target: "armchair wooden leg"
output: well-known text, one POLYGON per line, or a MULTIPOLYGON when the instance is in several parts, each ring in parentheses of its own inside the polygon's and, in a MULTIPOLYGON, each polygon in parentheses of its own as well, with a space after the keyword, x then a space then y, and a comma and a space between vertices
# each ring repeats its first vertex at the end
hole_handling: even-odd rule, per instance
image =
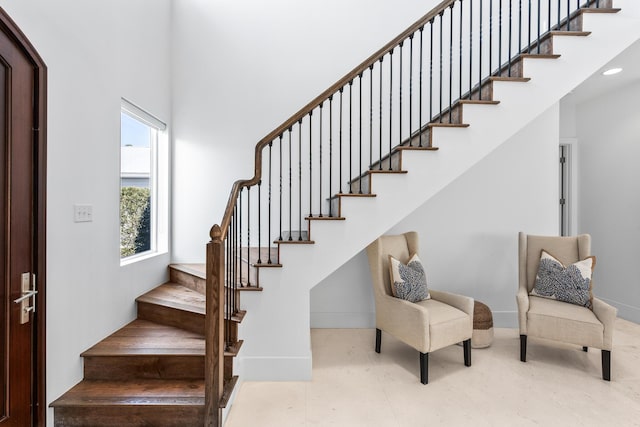
POLYGON ((582 348, 584 352, 588 352, 588 347, 587 346, 583 346, 582 348))
POLYGON ((610 376, 611 356, 611 352, 607 350, 601 350, 602 366, 602 372, 603 380, 608 381, 610 381, 610 376))
POLYGON ((420 373, 421 383, 424 384, 428 384, 428 353, 424 353, 420 352, 420 373))
POLYGON ((378 353, 380 353, 381 345, 381 330, 377 328, 376 327, 376 332, 375 351, 378 353))
POLYGON ((526 362, 527 341, 527 336, 525 335, 520 335, 520 359, 522 362, 526 362))
POLYGON ((463 341, 464 361, 465 366, 471 366, 471 339, 470 339, 463 341))

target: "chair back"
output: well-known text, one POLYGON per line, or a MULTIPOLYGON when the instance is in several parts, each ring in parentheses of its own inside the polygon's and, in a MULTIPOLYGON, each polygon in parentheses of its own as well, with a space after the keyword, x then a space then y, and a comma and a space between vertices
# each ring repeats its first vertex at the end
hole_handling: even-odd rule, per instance
POLYGON ((526 288, 527 293, 531 292, 535 283, 535 280, 539 265, 542 249, 560 261, 566 266, 583 259, 591 255, 591 240, 590 235, 584 234, 577 236, 568 236, 564 237, 554 236, 545 236, 529 235, 519 232, 519 284, 520 288, 526 288))
POLYGON ((390 255, 402 262, 406 264, 412 255, 418 252, 418 232, 408 232, 400 235, 388 235, 382 236, 377 239, 367 247, 367 252, 376 302, 379 297, 383 295, 392 295, 391 288, 388 257, 390 255))

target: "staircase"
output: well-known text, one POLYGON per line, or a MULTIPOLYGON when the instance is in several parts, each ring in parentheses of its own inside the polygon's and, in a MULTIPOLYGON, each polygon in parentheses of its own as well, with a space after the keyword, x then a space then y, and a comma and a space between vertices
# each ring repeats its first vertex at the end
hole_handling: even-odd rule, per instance
MULTIPOLYGON (((137 298, 138 318, 87 350, 81 355, 84 361, 84 379, 50 405, 55 409, 55 426, 203 426, 205 418, 205 323, 204 274, 202 266, 172 265, 170 269, 170 281, 137 298)), ((225 408, 238 377, 231 376, 218 407, 225 408)), ((224 353, 230 367, 243 342, 238 341, 235 347, 224 353)), ((242 320, 240 315, 231 320, 238 323, 242 320)))
MULTIPOLYGON (((469 35, 461 29, 454 43, 453 23, 473 13, 468 7, 476 0, 446 0, 256 144, 255 177, 235 182, 223 220, 211 228, 206 266, 171 266, 171 281, 138 298, 138 319, 83 353, 86 379, 53 403, 56 426, 92 425, 222 425, 222 411, 236 382, 233 358, 242 377, 251 380, 310 380, 309 293, 310 289, 553 105, 640 37, 640 5, 630 0, 616 0, 616 10, 608 0, 581 2, 581 8, 572 10, 574 2, 557 1, 559 11, 549 10, 546 33, 540 30, 543 13, 537 13, 538 29, 529 20, 528 39, 511 52, 511 33, 507 45, 500 39, 495 50, 462 46, 469 35), (423 39, 436 46, 437 65, 433 67, 433 53, 423 56, 423 39), (469 60, 484 54, 495 61, 469 60), (459 45, 459 60, 454 60, 453 50, 459 45), (442 31, 450 21, 449 33, 442 31), (449 51, 442 51, 446 39, 449 51)), ((487 29, 479 18, 480 34, 487 29)))

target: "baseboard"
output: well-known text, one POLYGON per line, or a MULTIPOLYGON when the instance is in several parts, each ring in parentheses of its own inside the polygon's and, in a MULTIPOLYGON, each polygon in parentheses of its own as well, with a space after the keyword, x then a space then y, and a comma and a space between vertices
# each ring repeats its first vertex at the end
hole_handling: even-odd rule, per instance
POLYGON ((632 306, 616 301, 598 296, 598 298, 617 308, 618 310, 618 317, 635 323, 640 323, 640 308, 632 306))
POLYGON ((501 328, 518 328, 518 311, 492 311, 494 327, 501 328))
POLYGON ((310 381, 312 376, 312 360, 310 352, 308 356, 300 357, 242 357, 238 359, 239 373, 240 377, 245 381, 310 381))
POLYGON ((375 313, 371 312, 348 313, 342 312, 312 312, 310 315, 310 324, 311 328, 375 328, 375 313))

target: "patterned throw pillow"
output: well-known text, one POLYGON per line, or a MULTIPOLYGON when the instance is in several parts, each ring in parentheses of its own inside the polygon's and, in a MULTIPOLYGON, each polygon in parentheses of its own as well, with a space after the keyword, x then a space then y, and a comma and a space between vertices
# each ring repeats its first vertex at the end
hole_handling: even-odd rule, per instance
POLYGON ((595 266, 595 256, 591 256, 565 267, 561 262, 547 252, 542 250, 541 257, 535 283, 530 295, 558 300, 590 308, 592 307, 592 282, 591 284, 592 273, 595 266))
POLYGON ((406 265, 389 255, 389 260, 391 284, 392 293, 395 297, 414 302, 421 301, 425 299, 429 299, 430 295, 427 288, 426 276, 425 271, 420 260, 415 253, 406 265))

